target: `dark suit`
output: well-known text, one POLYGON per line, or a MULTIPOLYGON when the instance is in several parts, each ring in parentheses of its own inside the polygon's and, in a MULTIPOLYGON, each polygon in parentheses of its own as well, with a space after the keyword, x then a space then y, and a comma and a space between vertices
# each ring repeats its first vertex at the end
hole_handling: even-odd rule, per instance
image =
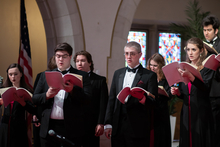
MULTIPOLYGON (((130 140, 132 142, 125 146, 149 146, 150 128, 150 117, 149 110, 150 106, 154 103, 154 99, 146 95, 145 93, 146 99, 145 105, 141 104, 137 98, 130 96, 126 104, 122 104, 117 98, 117 94, 121 91, 123 87, 123 83, 126 71, 126 67, 115 71, 112 82, 106 113, 105 124, 109 124, 112 125, 112 146, 121 146, 120 143, 119 142, 123 143, 124 139, 130 140), (115 145, 115 139, 119 144, 115 145)), ((142 65, 140 65, 135 77, 133 83, 131 87, 140 87, 148 91, 157 97, 157 93, 158 86, 157 77, 156 73, 143 68, 142 65)))
MULTIPOLYGON (((82 71, 80 71, 72 67, 70 69, 70 73, 78 74, 83 76, 83 89, 77 86, 74 86, 70 94, 66 92, 64 99, 63 107, 64 123, 64 130, 65 134, 60 134, 63 135, 70 140, 75 143, 81 144, 81 138, 84 134, 84 120, 83 105, 85 101, 90 100, 91 93, 92 94, 90 81, 87 73, 82 71)), ((48 86, 46 80, 45 74, 42 74, 35 89, 34 94, 32 99, 35 105, 43 107, 42 108, 41 123, 40 132, 40 136, 41 138, 45 138, 48 136, 48 132, 50 128, 50 117, 53 106, 54 100, 54 98, 49 98, 51 99, 46 100, 46 93, 49 87, 48 86)))
MULTIPOLYGON (((40 140, 39 131, 40 133, 40 126, 38 127, 35 126, 35 124, 33 124, 33 129, 34 143, 34 147, 41 147, 40 140)), ((39 72, 41 73, 38 73, 35 79, 35 81, 33 89, 34 91, 36 87, 41 75, 46 73, 42 72, 39 72)), ((41 110, 40 107, 37 107, 37 111, 38 115, 41 114, 41 110)))
MULTIPOLYGON (((215 146, 218 147, 220 146, 220 138, 219 140, 220 136, 220 91, 219 89, 220 85, 218 69, 217 70, 215 73, 215 75, 213 79, 212 78, 212 83, 210 93, 210 100, 212 108, 212 109, 214 120, 215 126, 214 124, 215 130, 214 128, 215 132, 215 146)), ((213 43, 213 48, 215 48, 215 49, 219 54, 220 52, 220 38, 218 37, 215 41, 214 45, 213 43)))
POLYGON ((86 126, 87 126, 87 134, 85 138, 84 145, 84 147, 89 147, 87 146, 94 147, 98 147, 100 138, 95 136, 95 129, 98 123, 99 124, 104 125, 105 114, 106 112, 106 108, 108 100, 108 90, 106 82, 106 78, 102 76, 100 76, 92 72, 90 72, 90 78, 92 89, 93 94, 92 97, 91 104, 89 104, 89 106, 86 110, 88 115, 87 116, 87 121, 85 122, 88 122, 86 126))

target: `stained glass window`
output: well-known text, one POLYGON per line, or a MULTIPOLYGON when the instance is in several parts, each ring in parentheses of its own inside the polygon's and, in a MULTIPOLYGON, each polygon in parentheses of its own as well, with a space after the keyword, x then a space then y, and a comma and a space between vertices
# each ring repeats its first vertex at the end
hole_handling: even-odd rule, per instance
POLYGON ((180 62, 181 58, 181 37, 180 39, 179 34, 171 33, 159 33, 159 53, 164 57, 165 61, 165 63, 166 65, 175 61, 176 61, 180 62))
MULTIPOLYGON (((142 48, 142 55, 140 59, 140 63, 141 63, 143 67, 146 67, 146 37, 147 33, 146 32, 136 31, 129 31, 128 38, 127 37, 127 42, 134 41, 138 42, 138 44, 139 42, 142 48)), ((125 66, 127 66, 126 60, 125 62, 125 66)))

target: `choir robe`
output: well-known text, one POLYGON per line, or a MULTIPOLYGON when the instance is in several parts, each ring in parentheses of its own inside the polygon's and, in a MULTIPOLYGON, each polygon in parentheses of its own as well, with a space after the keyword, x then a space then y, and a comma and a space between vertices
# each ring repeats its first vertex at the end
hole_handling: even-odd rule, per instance
POLYGON ((158 82, 158 86, 163 86, 166 91, 169 95, 169 97, 168 97, 158 94, 157 103, 157 104, 154 110, 154 147, 171 147, 171 135, 170 118, 168 106, 168 99, 169 101, 171 97, 170 88, 166 79, 162 79, 162 80, 158 82))
POLYGON ((206 68, 204 68, 200 70, 200 72, 204 82, 200 81, 197 77, 192 83, 191 81, 191 91, 189 95, 188 85, 189 84, 185 85, 184 83, 179 83, 180 94, 181 92, 180 98, 183 99, 183 104, 181 113, 180 128, 180 147, 190 147, 190 133, 189 129, 191 126, 191 129, 192 147, 213 147, 214 139, 213 140, 214 134, 214 124, 211 106, 209 99, 209 95, 211 83, 213 77, 214 71, 211 70, 206 68), (190 95, 190 113, 191 117, 189 117, 189 97, 190 95), (189 121, 191 121, 190 126, 189 125, 189 121))

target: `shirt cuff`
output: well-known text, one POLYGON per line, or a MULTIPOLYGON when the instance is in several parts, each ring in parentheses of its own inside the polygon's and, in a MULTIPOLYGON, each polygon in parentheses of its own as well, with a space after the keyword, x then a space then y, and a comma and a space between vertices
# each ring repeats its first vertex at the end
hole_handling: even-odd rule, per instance
POLYGON ((112 128, 112 125, 108 124, 107 123, 104 127, 104 131, 105 130, 109 128, 112 128))

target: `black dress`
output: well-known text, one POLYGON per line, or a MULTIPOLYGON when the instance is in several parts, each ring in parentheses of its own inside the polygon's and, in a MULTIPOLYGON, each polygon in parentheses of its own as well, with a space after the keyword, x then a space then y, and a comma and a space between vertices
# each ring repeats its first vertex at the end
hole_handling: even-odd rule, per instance
POLYGON ((203 68, 200 72, 203 79, 204 83, 197 78, 192 82, 191 83, 190 93, 189 95, 188 85, 190 84, 185 85, 184 83, 179 83, 179 88, 181 93, 180 98, 183 99, 183 104, 181 113, 180 128, 180 147, 190 147, 190 144, 192 144, 192 147, 213 147, 214 139, 213 141, 214 133, 214 125, 211 106, 209 99, 209 95, 211 83, 214 71, 211 70, 206 68, 203 68))
POLYGON ((15 101, 14 100, 13 106, 11 111, 11 105, 9 104, 4 110, 4 114, 1 121, 0 128, 0 146, 3 147, 15 147, 19 146, 24 147, 28 147, 27 127, 27 124, 25 118, 25 110, 33 114, 37 114, 36 113, 35 107, 29 102, 26 102, 26 104, 24 107, 19 103, 15 101))
POLYGON ((170 100, 171 96, 170 89, 170 88, 166 79, 161 79, 163 80, 159 81, 158 86, 163 86, 166 91, 169 95, 170 97, 168 97, 161 95, 158 94, 157 103, 157 104, 154 110, 154 147, 171 147, 171 135, 170 118, 168 106, 168 100, 170 100))

